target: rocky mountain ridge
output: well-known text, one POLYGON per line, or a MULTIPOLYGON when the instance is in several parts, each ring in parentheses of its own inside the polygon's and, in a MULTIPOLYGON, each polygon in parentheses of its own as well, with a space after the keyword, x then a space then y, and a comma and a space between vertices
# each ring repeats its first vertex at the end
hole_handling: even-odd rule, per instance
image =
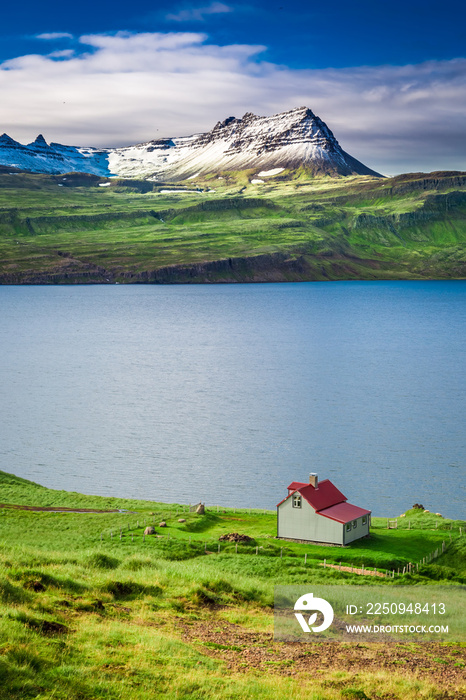
POLYGON ((257 169, 258 175, 267 177, 270 171, 303 167, 317 175, 380 175, 358 161, 343 150, 327 125, 306 106, 268 117, 260 117, 248 112, 241 118, 230 117, 216 124, 210 132, 190 136, 159 139, 128 147, 99 149, 68 146, 55 143, 47 144, 41 133, 31 144, 23 145, 4 134, 0 137, 0 165, 41 173, 61 174, 69 172, 83 172, 97 175, 156 180, 183 180, 214 172, 257 169))

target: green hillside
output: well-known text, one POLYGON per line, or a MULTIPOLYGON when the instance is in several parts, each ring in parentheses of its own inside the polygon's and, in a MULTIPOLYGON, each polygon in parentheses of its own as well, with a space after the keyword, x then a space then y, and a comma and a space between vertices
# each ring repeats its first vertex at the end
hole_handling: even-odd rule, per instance
POLYGON ((273 640, 274 585, 371 584, 375 600, 383 600, 382 591, 400 587, 446 585, 456 594, 463 590, 466 579, 465 523, 418 511, 409 511, 396 530, 386 528, 386 519, 374 519, 370 537, 343 548, 275 540, 276 514, 271 511, 208 507, 205 514, 190 513, 185 505, 92 496, 53 490, 0 471, 0 699, 119 700, 179 699, 282 700, 292 697, 315 700, 451 700, 464 697, 465 646, 459 642, 398 642, 290 644, 273 640), (369 570, 402 567, 438 549, 445 540, 447 547, 435 560, 394 578, 369 576, 369 570), (238 545, 218 540, 221 535, 234 532, 248 535, 252 540, 238 545), (143 536, 145 526, 155 524, 155 534, 143 536), (76 512, 84 508, 93 508, 96 512, 76 512), (76 510, 60 513, 58 507, 76 510))
POLYGON ((466 174, 452 172, 408 174, 389 179, 367 177, 313 177, 300 170, 265 178, 258 184, 253 171, 226 173, 180 185, 103 178, 80 174, 55 176, 20 173, 0 173, 0 283, 78 283, 288 281, 338 279, 456 279, 466 277, 466 174))

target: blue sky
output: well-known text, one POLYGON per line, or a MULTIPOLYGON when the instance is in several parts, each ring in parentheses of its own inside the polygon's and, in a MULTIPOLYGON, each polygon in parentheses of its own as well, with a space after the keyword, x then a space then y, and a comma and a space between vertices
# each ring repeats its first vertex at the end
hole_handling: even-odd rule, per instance
POLYGON ((78 3, 15 3, 3 14, 0 32, 0 130, 25 143, 41 131, 47 140, 84 145, 125 145, 163 136, 187 134, 210 129, 219 120, 248 111, 266 115, 306 104, 329 125, 345 150, 375 169, 390 174, 415 170, 466 169, 466 11, 464 2, 446 0, 442 3, 391 0, 390 4, 364 0, 326 4, 274 0, 237 3, 220 0, 193 2, 157 3, 140 0, 136 3, 82 1, 78 3))

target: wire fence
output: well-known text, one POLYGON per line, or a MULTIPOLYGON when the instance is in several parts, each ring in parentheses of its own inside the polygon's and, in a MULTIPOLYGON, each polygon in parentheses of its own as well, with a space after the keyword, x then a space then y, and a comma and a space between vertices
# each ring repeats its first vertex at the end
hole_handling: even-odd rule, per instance
POLYGON ((371 529, 387 529, 420 530, 429 530, 456 531, 462 534, 466 531, 466 524, 462 521, 445 521, 440 516, 435 521, 435 525, 430 519, 424 522, 418 519, 414 520, 407 518, 396 518, 392 519, 388 518, 385 519, 377 518, 377 523, 372 520, 371 529))
MULTIPOLYGON (((128 522, 123 526, 106 533, 101 532, 100 537, 101 544, 106 539, 128 542, 135 542, 145 544, 147 540, 164 541, 193 546, 197 545, 199 554, 203 553, 208 555, 224 553, 247 554, 251 555, 283 558, 285 551, 285 557, 291 555, 294 560, 302 558, 305 565, 312 562, 322 567, 365 576, 373 576, 387 578, 393 578, 419 571, 422 566, 432 562, 444 553, 447 549, 458 537, 453 537, 451 533, 447 539, 442 541, 441 545, 417 561, 408 563, 397 568, 369 567, 363 564, 347 563, 342 562, 336 563, 325 559, 321 561, 315 559, 315 553, 297 553, 287 546, 278 547, 271 545, 269 547, 261 545, 249 545, 239 542, 200 539, 191 535, 181 538, 173 536, 170 532, 163 534, 159 532, 148 534, 144 532, 138 532, 135 538, 135 532, 147 527, 152 524, 146 517, 133 523, 128 522)), ((164 516, 163 512, 153 513, 153 523, 158 522, 156 516, 164 516)), ((460 528, 460 537, 465 530, 460 528)))

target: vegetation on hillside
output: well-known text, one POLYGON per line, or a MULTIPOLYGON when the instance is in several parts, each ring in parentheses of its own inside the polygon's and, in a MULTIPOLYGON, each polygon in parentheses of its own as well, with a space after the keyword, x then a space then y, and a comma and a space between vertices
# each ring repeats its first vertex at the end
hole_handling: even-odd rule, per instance
POLYGON ((159 282, 211 282, 349 279, 400 279, 465 278, 466 265, 466 174, 457 173, 408 174, 389 179, 367 177, 312 177, 302 169, 258 180, 253 171, 230 172, 179 185, 102 178, 81 174, 58 176, 21 173, 0 173, 0 283, 159 282))
POLYGON ((385 585, 442 583, 455 586, 466 583, 466 538, 459 533, 466 523, 409 511, 396 530, 387 529, 385 519, 375 519, 370 537, 345 548, 314 546, 275 540, 275 512, 209 507, 204 515, 191 514, 185 505, 107 498, 55 491, 0 471, 0 698, 116 699, 183 698, 313 698, 317 700, 342 700, 346 698, 428 700, 459 698, 464 691, 465 649, 456 644, 391 644, 389 655, 382 644, 358 645, 323 643, 302 646, 272 641, 273 585, 280 583, 361 583, 363 576, 322 566, 323 561, 387 569, 423 558, 447 540, 446 552, 419 570, 393 579, 364 576, 364 583, 385 585), (14 506, 85 508, 114 512, 68 512, 25 510, 14 506), (221 534, 238 531, 253 538, 248 544, 218 541, 221 534), (155 523, 156 534, 144 536, 145 526, 155 523))

